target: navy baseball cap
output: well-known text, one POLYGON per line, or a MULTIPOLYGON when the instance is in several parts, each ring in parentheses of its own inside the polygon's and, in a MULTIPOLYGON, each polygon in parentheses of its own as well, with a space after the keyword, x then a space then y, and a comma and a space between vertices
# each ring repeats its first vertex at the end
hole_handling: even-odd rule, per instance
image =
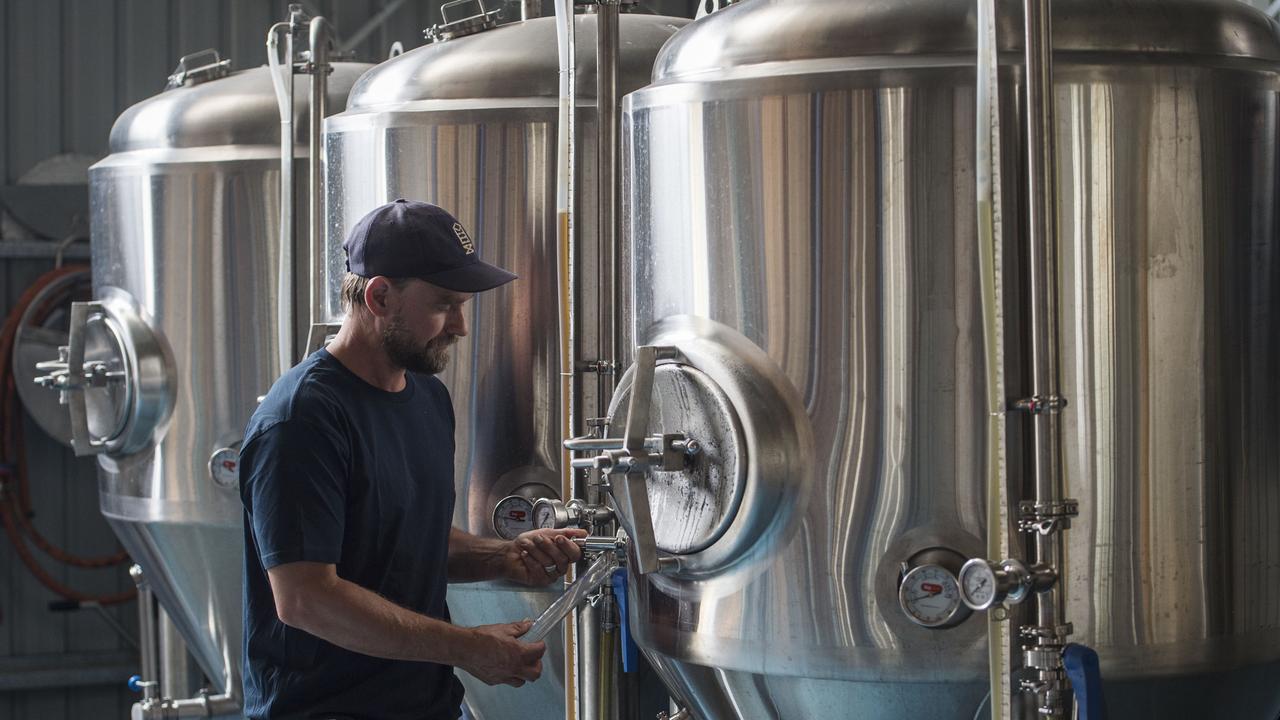
POLYGON ((459 221, 444 209, 429 203, 397 199, 368 213, 356 223, 342 246, 347 254, 347 270, 361 277, 418 278, 448 290, 471 293, 492 289, 518 278, 515 274, 480 260, 473 240, 459 221))

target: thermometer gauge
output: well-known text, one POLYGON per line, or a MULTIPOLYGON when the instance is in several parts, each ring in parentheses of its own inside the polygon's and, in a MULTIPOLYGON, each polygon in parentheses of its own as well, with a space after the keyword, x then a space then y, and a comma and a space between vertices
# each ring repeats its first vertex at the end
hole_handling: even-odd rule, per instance
POLYGON ((899 600, 902 609, 909 619, 919 625, 929 628, 951 627, 969 615, 969 609, 962 603, 959 584, 955 576, 950 570, 935 564, 922 564, 911 569, 903 576, 899 589, 899 600))
POLYGON ((534 529, 534 502, 527 498, 519 495, 510 495, 498 502, 494 509, 492 521, 494 530, 499 537, 508 540, 513 540, 521 534, 530 530, 534 529))

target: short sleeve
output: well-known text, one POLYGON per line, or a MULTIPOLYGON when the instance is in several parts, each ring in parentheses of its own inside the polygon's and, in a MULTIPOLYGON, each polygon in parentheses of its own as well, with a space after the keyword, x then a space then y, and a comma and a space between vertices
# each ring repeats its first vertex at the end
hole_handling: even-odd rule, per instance
POLYGON ((336 564, 341 560, 345 515, 349 454, 346 450, 348 440, 336 429, 311 420, 295 416, 266 427, 251 437, 243 449, 241 459, 242 495, 259 558, 264 569, 292 562, 305 561, 336 564))

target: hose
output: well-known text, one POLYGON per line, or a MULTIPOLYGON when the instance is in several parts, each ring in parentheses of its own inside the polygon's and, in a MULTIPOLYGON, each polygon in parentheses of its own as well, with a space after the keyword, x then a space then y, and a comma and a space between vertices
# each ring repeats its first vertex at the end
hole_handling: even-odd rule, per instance
POLYGON ((23 293, 10 312, 0 333, 0 378, 4 379, 0 395, 3 424, 0 434, 0 472, 16 487, 14 492, 5 492, 0 500, 0 517, 6 534, 23 563, 36 580, 56 594, 81 603, 92 602, 109 605, 125 602, 135 597, 136 589, 105 595, 91 595, 62 584, 43 569, 27 545, 28 541, 53 559, 69 566, 91 569, 117 566, 128 560, 128 554, 122 551, 108 556, 86 557, 77 555, 57 546, 41 535, 30 521, 32 514, 22 415, 12 364, 12 355, 17 335, 28 312, 33 321, 41 322, 55 309, 74 297, 76 290, 89 276, 85 266, 68 266, 55 269, 41 276, 23 293), (50 291, 58 283, 66 287, 50 291))

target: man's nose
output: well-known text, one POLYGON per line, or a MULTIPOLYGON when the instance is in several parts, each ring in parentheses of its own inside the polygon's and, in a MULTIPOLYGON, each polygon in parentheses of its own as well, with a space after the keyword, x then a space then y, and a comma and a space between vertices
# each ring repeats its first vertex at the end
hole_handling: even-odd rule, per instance
POLYGON ((449 316, 449 321, 447 329, 450 334, 459 337, 468 335, 467 326, 466 313, 463 308, 459 306, 455 306, 449 316))

